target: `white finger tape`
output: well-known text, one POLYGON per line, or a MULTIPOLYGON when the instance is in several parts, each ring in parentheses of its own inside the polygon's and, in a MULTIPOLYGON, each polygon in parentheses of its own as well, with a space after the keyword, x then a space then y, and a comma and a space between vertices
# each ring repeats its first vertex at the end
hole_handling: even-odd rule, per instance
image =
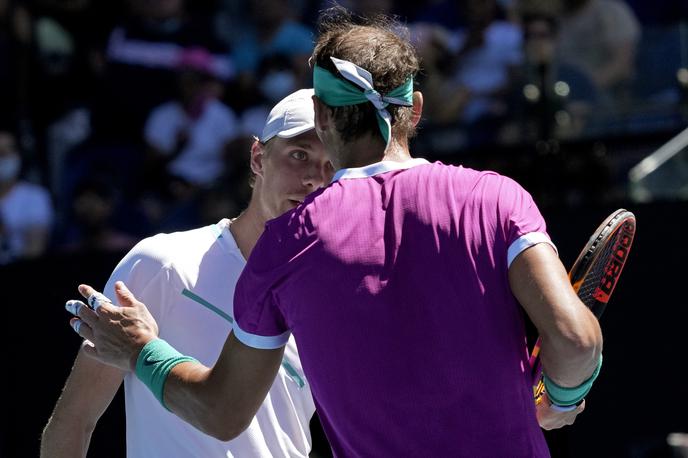
POLYGON ((70 300, 65 303, 65 307, 67 311, 76 316, 79 312, 84 303, 78 300, 70 300))
POLYGON ((90 307, 95 311, 104 303, 112 303, 112 301, 103 294, 98 292, 94 292, 93 294, 88 297, 87 301, 90 307))
POLYGON ((78 334, 82 323, 82 321, 78 319, 72 322, 72 326, 75 332, 78 334))

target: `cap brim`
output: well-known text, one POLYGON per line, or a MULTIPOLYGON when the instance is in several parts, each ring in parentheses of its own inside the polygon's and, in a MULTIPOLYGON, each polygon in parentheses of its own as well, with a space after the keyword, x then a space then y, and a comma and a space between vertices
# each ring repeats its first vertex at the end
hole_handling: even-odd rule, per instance
POLYGON ((274 137, 287 138, 292 138, 301 134, 309 131, 314 129, 314 125, 300 125, 302 126, 297 126, 277 133, 267 138, 261 139, 261 142, 265 143, 274 137))

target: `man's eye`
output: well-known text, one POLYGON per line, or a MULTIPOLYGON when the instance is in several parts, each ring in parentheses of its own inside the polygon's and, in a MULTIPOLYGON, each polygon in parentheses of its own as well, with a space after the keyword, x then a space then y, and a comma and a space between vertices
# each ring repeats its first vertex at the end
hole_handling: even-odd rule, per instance
POLYGON ((302 161, 307 159, 307 155, 306 152, 300 150, 296 150, 291 153, 291 156, 295 159, 302 161))

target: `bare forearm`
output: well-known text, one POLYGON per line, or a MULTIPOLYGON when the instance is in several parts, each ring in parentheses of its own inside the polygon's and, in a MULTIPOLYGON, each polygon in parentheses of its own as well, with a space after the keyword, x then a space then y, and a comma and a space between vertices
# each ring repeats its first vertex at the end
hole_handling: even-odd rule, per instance
POLYGON ((544 370, 551 379, 562 386, 576 386, 590 377, 596 367, 602 347, 602 337, 599 325, 593 314, 580 302, 570 284, 565 270, 552 249, 543 243, 526 250, 515 259, 510 269, 509 274, 512 290, 532 320, 542 338, 541 357, 544 370))
POLYGON ((110 403, 122 381, 123 373, 116 369, 102 364, 88 358, 80 351, 61 395, 57 402, 54 410, 43 432, 41 440, 41 457, 81 457, 86 456, 92 433, 98 420, 110 403))
POLYGON ((598 363, 602 349, 602 338, 598 322, 591 313, 581 314, 575 326, 570 332, 546 334, 542 335, 541 356, 543 371, 554 381, 561 386, 578 386, 592 375, 598 363))
POLYGON ((198 363, 188 362, 175 366, 170 373, 165 383, 164 398, 166 407, 185 421, 201 431, 216 438, 224 438, 223 424, 224 420, 217 408, 219 401, 216 397, 212 382, 212 370, 198 363))
POLYGON ((247 428, 264 399, 278 371, 284 348, 273 350, 259 350, 244 346, 231 333, 215 366, 211 369, 194 362, 181 363, 174 367, 167 378, 164 388, 164 398, 166 406, 177 415, 203 432, 221 440, 231 440, 247 428))
POLYGON ((73 420, 63 418, 58 415, 53 415, 44 430, 41 439, 40 454, 41 458, 71 458, 86 457, 94 425, 79 424, 75 424, 73 420))

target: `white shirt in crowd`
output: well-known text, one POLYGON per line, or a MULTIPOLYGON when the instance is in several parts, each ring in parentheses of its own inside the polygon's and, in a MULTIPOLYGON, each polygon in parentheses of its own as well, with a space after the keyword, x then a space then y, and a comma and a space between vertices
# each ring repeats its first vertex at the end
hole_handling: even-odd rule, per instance
POLYGON ((144 131, 145 140, 151 145, 165 154, 171 154, 175 149, 180 131, 187 131, 188 141, 181 153, 168 166, 168 172, 199 186, 206 187, 210 185, 221 175, 224 166, 222 157, 224 145, 239 134, 238 122, 233 111, 219 101, 213 99, 208 102, 199 118, 195 120, 190 118, 179 102, 175 101, 167 102, 155 108, 149 116, 144 131))

